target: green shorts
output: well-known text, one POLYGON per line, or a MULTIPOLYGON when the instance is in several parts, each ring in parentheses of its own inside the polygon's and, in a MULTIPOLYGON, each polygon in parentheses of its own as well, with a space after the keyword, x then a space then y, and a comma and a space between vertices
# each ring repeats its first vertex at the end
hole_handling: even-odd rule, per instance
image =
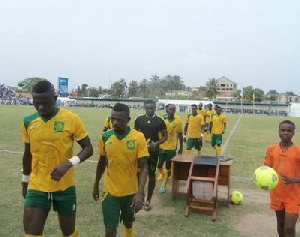
POLYGON ((53 203, 53 210, 58 212, 59 215, 68 217, 73 216, 76 214, 76 193, 75 186, 72 186, 64 191, 50 192, 44 192, 32 189, 28 190, 26 195, 24 207, 27 208, 39 208, 47 212, 49 212, 51 208, 51 204, 53 203))
POLYGON ((192 149, 194 146, 196 150, 201 150, 203 144, 202 143, 202 139, 199 140, 198 138, 188 138, 186 142, 186 146, 187 148, 185 149, 189 150, 193 150, 192 149))
POLYGON ((221 146, 222 142, 222 134, 212 134, 211 146, 214 147, 215 145, 220 146, 221 146))
POLYGON ((171 160, 176 154, 176 150, 167 150, 159 149, 159 163, 161 163, 161 164, 166 161, 171 161, 171 160))
POLYGON ((102 202, 102 210, 105 228, 112 229, 117 228, 118 226, 119 221, 123 221, 123 223, 130 223, 135 221, 135 216, 131 206, 134 195, 131 195, 120 197, 113 196, 108 193, 103 193, 102 202))

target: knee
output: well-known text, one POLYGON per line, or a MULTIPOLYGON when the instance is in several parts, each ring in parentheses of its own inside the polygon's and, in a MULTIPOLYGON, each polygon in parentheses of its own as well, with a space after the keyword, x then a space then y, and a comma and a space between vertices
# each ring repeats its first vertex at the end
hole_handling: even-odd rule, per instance
POLYGON ((295 232, 295 227, 286 226, 285 228, 285 232, 286 236, 294 236, 295 232))

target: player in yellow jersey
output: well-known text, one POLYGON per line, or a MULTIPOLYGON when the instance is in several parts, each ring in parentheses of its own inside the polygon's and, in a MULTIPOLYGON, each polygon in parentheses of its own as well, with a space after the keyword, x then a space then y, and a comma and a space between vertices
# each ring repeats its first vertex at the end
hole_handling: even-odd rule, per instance
POLYGON ((170 176, 171 172, 171 159, 176 155, 177 145, 177 141, 179 138, 179 149, 178 153, 182 155, 183 147, 183 128, 182 123, 180 117, 176 116, 175 117, 176 106, 173 104, 169 104, 167 110, 167 112, 168 116, 164 118, 165 123, 167 128, 168 137, 166 141, 162 144, 160 145, 159 150, 159 161, 157 167, 160 173, 158 177, 158 181, 162 179, 163 176, 164 180, 159 190, 160 193, 165 193, 166 191, 166 185, 170 176), (166 169, 163 173, 162 168, 164 162, 166 162, 166 169))
POLYGON ((204 134, 204 137, 205 141, 210 142, 211 140, 210 128, 211 118, 215 113, 216 115, 216 111, 212 108, 212 104, 208 104, 207 107, 208 107, 206 111, 206 118, 205 123, 206 121, 206 126, 204 134))
POLYGON ((198 106, 198 113, 202 115, 204 118, 204 120, 207 114, 207 112, 205 108, 203 108, 203 104, 201 101, 198 106))
MULTIPOLYGON (((164 120, 165 119, 168 117, 168 106, 171 104, 167 104, 165 107, 165 109, 166 113, 161 116, 164 120)), ((174 114, 174 117, 181 119, 179 115, 178 114, 174 114)), ((176 105, 175 107, 175 113, 176 111, 176 105)))
POLYGON ((47 217, 52 205, 54 210, 58 212, 58 218, 63 236, 70 236, 74 237, 78 236, 78 231, 75 226, 76 200, 74 172, 74 166, 90 157, 93 153, 93 149, 86 130, 80 118, 75 114, 67 110, 55 107, 56 98, 53 85, 47 81, 40 81, 34 85, 32 92, 33 100, 33 104, 38 113, 25 117, 22 126, 22 135, 25 146, 23 157, 22 194, 25 198, 23 222, 25 232, 25 236, 42 236, 44 227, 47 217), (75 156, 73 156, 73 144, 76 140, 81 147, 81 151, 75 156))
POLYGON ((104 132, 108 130, 113 128, 111 120, 111 116, 107 116, 105 119, 102 132, 104 132))
POLYGON ((222 134, 224 134, 226 129, 226 117, 222 112, 222 108, 218 106, 216 108, 216 114, 212 115, 211 120, 211 130, 212 138, 211 145, 216 151, 216 155, 219 156, 221 155, 222 147, 222 134))
POLYGON ((200 114, 198 113, 197 109, 197 105, 193 104, 191 108, 192 108, 192 114, 187 115, 186 124, 184 130, 184 134, 186 137, 186 151, 187 155, 192 153, 192 149, 194 146, 197 151, 198 151, 198 155, 201 155, 202 141, 204 129, 205 122, 204 121, 204 117, 200 114))
POLYGON ((115 237, 117 234, 117 227, 120 220, 124 223, 124 236, 129 237, 133 236, 134 228, 135 214, 142 208, 144 188, 147 179, 148 171, 147 161, 149 157, 147 143, 143 133, 131 128, 127 125, 130 119, 129 115, 130 111, 128 106, 118 102, 113 108, 111 114, 113 129, 103 133, 99 139, 99 152, 100 156, 96 172, 96 177, 93 190, 93 197, 95 201, 99 200, 99 182, 104 172, 102 204, 102 209, 105 228, 105 237, 115 237), (138 167, 140 169, 138 181, 137 173, 138 167))

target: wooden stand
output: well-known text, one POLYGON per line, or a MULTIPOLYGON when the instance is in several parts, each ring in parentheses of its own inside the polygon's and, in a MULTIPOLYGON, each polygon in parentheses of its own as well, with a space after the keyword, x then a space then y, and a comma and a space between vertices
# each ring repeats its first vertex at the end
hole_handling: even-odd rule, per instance
MULTIPOLYGON (((188 179, 189 171, 191 164, 192 161, 195 156, 196 155, 192 155, 182 154, 184 155, 179 155, 175 156, 172 160, 173 165, 172 168, 172 199, 175 199, 178 194, 179 190, 179 181, 182 180, 186 180, 188 179)), ((230 160, 225 162, 220 162, 219 173, 218 185, 227 186, 227 206, 229 206, 230 198, 230 188, 231 166, 234 160, 230 160)))

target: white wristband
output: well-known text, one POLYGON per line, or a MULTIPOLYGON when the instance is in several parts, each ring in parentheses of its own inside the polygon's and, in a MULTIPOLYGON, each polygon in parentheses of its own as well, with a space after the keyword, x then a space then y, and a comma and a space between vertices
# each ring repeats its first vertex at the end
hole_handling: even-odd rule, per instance
POLYGON ((74 166, 80 163, 81 161, 79 157, 77 156, 74 156, 68 160, 72 163, 72 166, 74 166))
POLYGON ((30 176, 31 175, 26 175, 22 174, 22 182, 27 183, 29 182, 30 176))
POLYGON ((201 133, 201 137, 203 137, 203 135, 205 134, 201 133))

